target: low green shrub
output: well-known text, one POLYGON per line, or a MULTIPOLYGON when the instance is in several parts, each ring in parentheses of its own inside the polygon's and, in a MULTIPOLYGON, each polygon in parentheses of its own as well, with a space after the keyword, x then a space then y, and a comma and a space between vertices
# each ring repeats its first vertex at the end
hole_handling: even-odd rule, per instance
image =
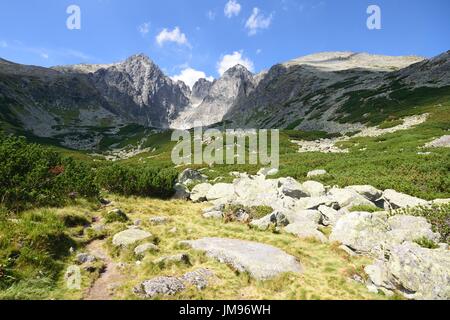
POLYGON ((27 143, 25 138, 19 137, 5 136, 0 134, 0 205, 12 211, 18 211, 33 207, 50 206, 60 206, 65 204, 70 200, 79 196, 91 198, 98 197, 99 191, 95 183, 93 172, 90 167, 83 163, 68 157, 63 157, 58 153, 36 144, 27 143))
POLYGON ((96 180, 99 185, 110 192, 122 195, 151 196, 165 198, 173 196, 175 183, 178 173, 175 169, 169 168, 140 167, 118 164, 111 165, 100 167, 97 171, 96 180))

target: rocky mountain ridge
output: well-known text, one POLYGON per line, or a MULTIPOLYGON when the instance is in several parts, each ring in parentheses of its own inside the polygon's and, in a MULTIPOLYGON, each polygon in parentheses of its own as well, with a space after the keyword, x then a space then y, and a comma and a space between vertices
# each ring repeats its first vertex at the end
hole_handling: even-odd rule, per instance
MULTIPOLYGON (((156 64, 143 54, 135 55, 120 63, 97 65, 84 64, 49 68, 21 65, 0 59, 0 119, 7 130, 21 130, 39 137, 55 138, 69 146, 74 145, 71 141, 82 140, 89 141, 85 148, 95 147, 102 138, 105 131, 133 124, 160 129, 175 128, 185 129, 194 127, 194 123, 210 126, 224 121, 236 127, 280 128, 345 132, 361 129, 367 123, 378 123, 391 115, 391 109, 384 107, 399 99, 394 95, 405 90, 412 93, 417 89, 430 89, 424 94, 437 94, 434 89, 447 88, 450 84, 450 50, 433 59, 425 59, 418 57, 392 57, 346 52, 326 52, 302 57, 274 66, 268 70, 254 75, 243 66, 237 65, 225 72, 222 77, 211 82, 201 78, 191 89, 181 81, 176 82, 164 74, 156 64)), ((400 99, 406 99, 405 93, 400 99)))

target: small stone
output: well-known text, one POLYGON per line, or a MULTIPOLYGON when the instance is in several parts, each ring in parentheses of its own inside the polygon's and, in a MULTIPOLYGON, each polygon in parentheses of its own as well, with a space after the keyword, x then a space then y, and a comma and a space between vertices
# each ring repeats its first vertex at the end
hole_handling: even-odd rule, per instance
POLYGON ((125 247, 134 244, 138 242, 149 238, 152 237, 152 234, 148 232, 138 229, 129 229, 124 231, 123 231, 113 236, 113 238, 112 242, 114 246, 120 246, 125 247))
POLYGON ((158 246, 157 246, 152 243, 146 243, 136 247, 134 250, 135 255, 139 256, 142 255, 143 255, 148 252, 154 252, 159 251, 159 250, 158 246))
POLYGON ((155 264, 162 264, 167 265, 165 264, 180 263, 190 265, 190 261, 189 256, 187 253, 180 253, 182 254, 178 254, 170 256, 166 256, 159 258, 154 261, 155 264))
POLYGON ((307 177, 309 178, 323 175, 327 174, 327 171, 322 169, 318 169, 320 170, 315 170, 308 172, 307 177))
POLYGON ((170 218, 161 216, 156 216, 158 217, 153 217, 149 219, 149 222, 153 225, 161 225, 169 223, 171 221, 170 218))
POLYGON ((79 253, 76 257, 77 262, 80 264, 91 263, 96 261, 97 259, 95 256, 87 253, 79 253))
POLYGON ((208 284, 208 278, 214 277, 214 273, 207 269, 203 268, 195 271, 189 272, 182 276, 180 279, 183 282, 194 286, 199 290, 203 290, 208 284))
POLYGON ((177 278, 173 277, 158 277, 153 279, 142 282, 139 286, 134 289, 134 293, 142 295, 147 298, 153 298, 159 295, 173 295, 181 291, 185 290, 185 287, 182 281, 177 278))

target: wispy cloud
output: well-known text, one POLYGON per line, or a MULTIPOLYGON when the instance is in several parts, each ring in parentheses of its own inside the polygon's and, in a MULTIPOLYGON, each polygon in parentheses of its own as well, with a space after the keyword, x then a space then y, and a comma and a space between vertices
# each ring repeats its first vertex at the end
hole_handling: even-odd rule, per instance
POLYGON ((256 8, 253 8, 252 14, 248 19, 245 26, 248 30, 248 34, 251 36, 256 34, 259 30, 266 29, 268 29, 270 26, 273 18, 273 14, 270 14, 270 15, 266 17, 265 15, 261 13, 259 8, 255 7, 256 8))
POLYGON ((209 10, 206 14, 207 18, 212 21, 214 21, 216 17, 216 12, 212 10, 209 10))
POLYGON ((145 22, 141 24, 138 28, 139 34, 140 32, 142 36, 144 36, 148 34, 150 30, 150 22, 145 22))
POLYGON ((171 42, 175 43, 179 45, 183 45, 190 46, 189 42, 186 35, 181 31, 179 27, 175 27, 173 30, 169 30, 165 28, 157 35, 156 40, 159 46, 163 46, 166 42, 171 42))
POLYGON ((224 13, 227 18, 231 18, 234 16, 238 16, 241 10, 241 5, 235 0, 229 0, 226 4, 224 9, 224 13))

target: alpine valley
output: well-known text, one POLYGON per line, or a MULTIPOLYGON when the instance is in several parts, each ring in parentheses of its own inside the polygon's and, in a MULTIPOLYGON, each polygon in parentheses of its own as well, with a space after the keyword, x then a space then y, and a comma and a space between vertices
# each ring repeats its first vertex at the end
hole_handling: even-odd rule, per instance
POLYGON ((450 92, 450 51, 431 59, 426 59, 414 56, 396 57, 347 52, 329 52, 310 55, 279 64, 258 74, 253 74, 241 65, 237 65, 212 82, 205 79, 198 80, 192 88, 180 81, 173 81, 150 59, 142 54, 132 56, 123 62, 105 65, 90 65, 84 64, 47 68, 23 65, 0 59, 0 125, 7 131, 51 140, 55 144, 73 149, 101 151, 118 146, 107 142, 110 137, 140 133, 142 137, 151 132, 172 128, 183 129, 191 128, 196 124, 206 126, 225 124, 229 127, 294 129, 332 133, 354 132, 369 126, 377 125, 388 119, 414 114, 414 106, 431 97, 449 96, 450 92))

